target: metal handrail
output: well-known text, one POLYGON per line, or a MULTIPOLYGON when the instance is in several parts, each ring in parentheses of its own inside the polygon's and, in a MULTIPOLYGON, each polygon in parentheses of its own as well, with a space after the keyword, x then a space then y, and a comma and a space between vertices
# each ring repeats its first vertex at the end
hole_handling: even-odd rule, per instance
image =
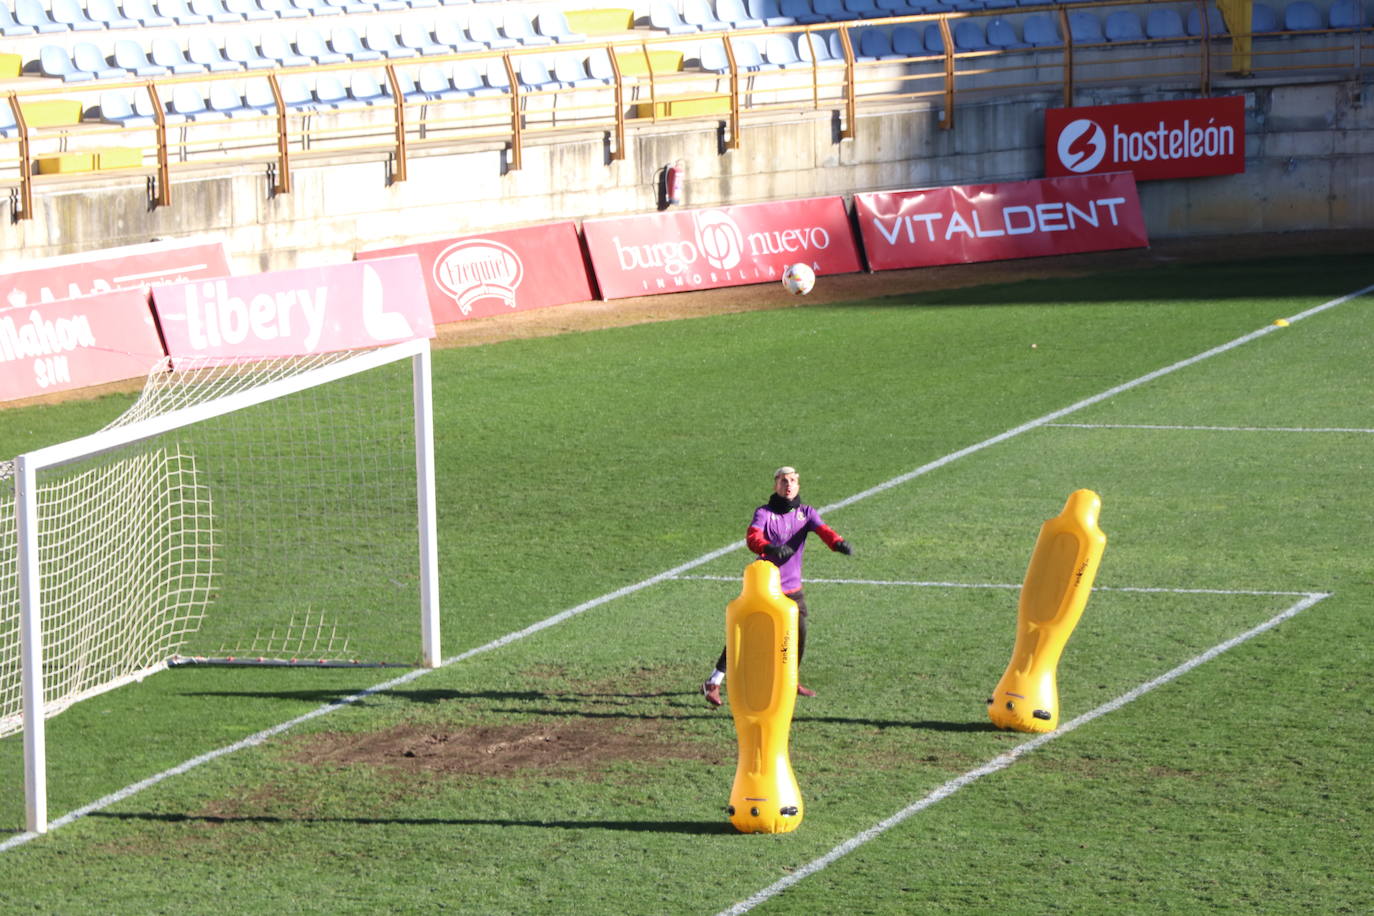
MULTIPOLYGON (((1016 7, 1015 15, 1045 13, 1058 19, 1062 44, 1025 50, 960 51, 953 41, 956 21, 1008 15, 1006 10, 962 11, 720 34, 730 71, 720 75, 702 70, 663 71, 655 64, 655 49, 680 51, 717 36, 655 36, 581 45, 576 49, 607 54, 613 79, 608 86, 537 89, 521 86, 518 61, 525 55, 550 53, 542 48, 440 55, 406 61, 358 62, 292 68, 288 74, 298 78, 334 71, 383 70, 390 93, 385 105, 335 112, 291 108, 280 85, 287 72, 210 74, 10 89, 8 101, 16 118, 17 142, 0 145, 0 172, 11 171, 18 188, 18 219, 32 217, 34 190, 49 178, 34 171, 35 156, 80 146, 85 138, 140 131, 88 123, 37 128, 25 117, 24 104, 54 98, 91 97, 103 91, 137 88, 147 92, 154 112, 153 145, 137 144, 145 159, 152 154, 153 204, 169 206, 175 172, 196 163, 268 162, 275 173, 274 194, 290 194, 293 151, 391 157, 390 180, 406 181, 408 160, 419 150, 454 148, 472 142, 505 144, 508 170, 521 169, 527 136, 603 132, 614 147, 610 158, 624 158, 627 133, 643 123, 722 121, 721 112, 677 114, 673 102, 720 98, 723 79, 729 103, 723 121, 725 149, 739 149, 745 122, 790 110, 834 110, 842 119, 840 137, 854 138, 860 108, 943 101, 939 126, 952 129, 957 107, 973 96, 1038 91, 1057 84, 1067 107, 1082 84, 1174 81, 1204 96, 1212 92, 1212 56, 1230 54, 1212 35, 1204 1, 1198 0, 1203 34, 1191 38, 1083 45, 1072 38, 1069 10, 1143 9, 1165 0, 1095 2, 1016 7), (227 118, 178 123, 178 139, 172 143, 162 92, 185 82, 203 86, 218 79, 267 79, 276 109, 257 117, 274 124, 270 134, 234 135, 232 144, 216 137, 229 129, 227 118), (459 61, 488 62, 500 58, 510 86, 502 96, 446 100, 406 100, 401 73, 415 67, 459 61), (824 43, 826 32, 838 32, 842 59, 830 66, 812 53, 809 68, 744 70, 734 44, 741 38, 785 33, 807 43, 824 43), (943 52, 888 61, 865 61, 856 52, 858 28, 933 25, 943 38, 943 52), (642 54, 647 74, 630 73, 622 65, 621 54, 642 54), (1059 80, 1017 78, 1017 71, 1052 71, 1059 68, 1059 80), (647 88, 647 113, 641 103, 630 112, 641 88, 647 88), (479 114, 502 101, 506 115, 479 114), (549 101, 548 118, 532 108, 549 101)), ((1366 30, 1297 32, 1307 45, 1252 48, 1252 71, 1283 75, 1299 71, 1361 73, 1366 30)))

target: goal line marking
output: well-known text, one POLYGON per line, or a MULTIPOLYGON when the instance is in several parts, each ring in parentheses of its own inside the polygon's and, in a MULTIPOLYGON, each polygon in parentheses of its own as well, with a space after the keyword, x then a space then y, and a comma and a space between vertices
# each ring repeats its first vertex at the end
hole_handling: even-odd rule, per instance
POLYGON ((804 879, 824 869, 849 853, 902 823, 911 817, 984 777, 1008 768, 1019 759, 1061 736, 1123 707, 1157 688, 1178 678, 1229 650, 1275 627, 1328 597, 1331 593, 1314 592, 1268 620, 1190 659, 1167 672, 1060 726, 1057 730, 1037 736, 946 782, 912 804, 838 845, 825 854, 748 898, 721 912, 718 916, 738 916, 770 900, 804 879))
MULTIPOLYGON (((49 832, 124 800, 138 792, 228 754, 264 743, 270 738, 313 719, 407 683, 430 672, 504 646, 565 621, 588 610, 675 577, 745 547, 744 540, 739 540, 654 576, 563 611, 523 629, 441 661, 435 668, 418 669, 350 696, 339 698, 314 710, 187 761, 70 812, 50 822, 49 832)), ((831 512, 884 492, 966 457, 1157 379, 1245 345, 1281 328, 1270 324, 1200 353, 1116 386, 987 439, 951 453, 908 472, 822 508, 822 512, 831 512)), ((1346 295, 1332 299, 1290 317, 1290 323, 1311 317, 1374 291, 1374 283, 1346 295)), ((0 854, 38 838, 41 834, 24 831, 0 843, 0 854)))

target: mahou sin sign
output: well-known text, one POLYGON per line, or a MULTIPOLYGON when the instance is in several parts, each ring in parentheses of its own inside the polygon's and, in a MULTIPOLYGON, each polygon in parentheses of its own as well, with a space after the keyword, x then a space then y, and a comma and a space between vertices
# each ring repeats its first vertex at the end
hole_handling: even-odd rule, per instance
POLYGON ((1225 97, 1088 107, 1048 109, 1045 115, 1046 175, 1051 177, 1122 171, 1131 171, 1138 181, 1244 173, 1245 139, 1244 96, 1225 97))

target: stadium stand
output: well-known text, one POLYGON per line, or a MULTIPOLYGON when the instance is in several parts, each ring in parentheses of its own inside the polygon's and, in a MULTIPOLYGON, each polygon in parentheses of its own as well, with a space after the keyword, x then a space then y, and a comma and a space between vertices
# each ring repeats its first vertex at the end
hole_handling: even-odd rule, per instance
POLYGON ((1284 7, 1282 23, 1283 31, 1294 32, 1317 31, 1324 29, 1325 25, 1322 14, 1310 0, 1293 0, 1284 7))
POLYGON ((182 75, 208 72, 209 67, 205 64, 190 60, 176 39, 169 36, 156 36, 151 40, 149 59, 153 64, 164 67, 173 75, 182 75))
POLYGON ((728 23, 717 17, 708 0, 682 0, 682 18, 685 23, 696 27, 705 32, 720 31, 727 31, 731 28, 728 23))
POLYGON ((1328 11, 1328 24, 1333 29, 1361 29, 1365 27, 1367 22, 1364 12, 1358 0, 1334 0, 1328 11))
POLYGON ((748 0, 747 11, 751 17, 763 21, 766 27, 772 28, 797 24, 793 17, 782 14, 779 0, 748 0))

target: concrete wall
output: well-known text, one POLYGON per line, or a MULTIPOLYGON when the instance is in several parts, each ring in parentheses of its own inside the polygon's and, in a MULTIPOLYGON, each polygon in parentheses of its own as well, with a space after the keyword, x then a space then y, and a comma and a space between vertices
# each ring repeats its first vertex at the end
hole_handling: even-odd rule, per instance
MULTIPOLYGON (((1043 97, 998 103, 959 103, 953 130, 941 130, 937 110, 924 108, 865 113, 856 120, 854 140, 839 140, 839 119, 833 111, 792 114, 744 129, 737 149, 725 151, 721 129, 675 130, 662 125, 631 133, 624 159, 612 161, 604 136, 525 147, 522 169, 509 170, 505 151, 495 147, 412 159, 407 182, 388 182, 389 162, 295 162, 292 193, 274 196, 266 166, 174 175, 171 206, 152 207, 148 180, 140 177, 46 185, 35 197, 35 218, 15 221, 15 199, 0 200, 0 249, 6 262, 169 237, 222 233, 240 272, 348 261, 357 250, 530 223, 649 211, 656 208, 658 174, 666 164, 683 159, 688 173, 686 207, 695 207, 926 186, 1035 178, 1042 175, 1043 109, 1062 104, 1057 92, 1043 97)), ((1276 86, 1248 82, 1219 87, 1216 93, 1243 92, 1247 111, 1246 172, 1241 176, 1142 183, 1140 190, 1150 235, 1155 238, 1374 226, 1374 100, 1370 84, 1344 81, 1276 86)), ((1077 94, 1080 105, 1156 100, 1170 96, 1131 90, 1097 90, 1077 94)))

